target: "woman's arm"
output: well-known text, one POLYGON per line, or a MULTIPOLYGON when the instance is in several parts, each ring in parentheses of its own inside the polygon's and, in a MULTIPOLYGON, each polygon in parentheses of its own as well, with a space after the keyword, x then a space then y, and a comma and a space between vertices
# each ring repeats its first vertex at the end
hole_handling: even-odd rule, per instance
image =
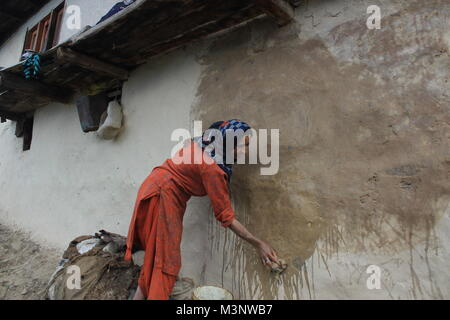
POLYGON ((235 215, 232 208, 229 194, 228 183, 226 175, 223 171, 216 166, 204 165, 201 174, 204 187, 211 201, 216 219, 221 222, 224 227, 230 227, 232 231, 255 247, 258 251, 264 265, 271 267, 272 262, 278 263, 278 259, 275 250, 268 244, 252 235, 239 221, 235 219, 235 215))
POLYGON ((254 246, 257 250, 261 258, 263 264, 270 267, 272 262, 278 263, 278 258, 274 249, 269 245, 263 241, 257 238, 252 234, 236 219, 234 219, 229 227, 234 233, 254 246))

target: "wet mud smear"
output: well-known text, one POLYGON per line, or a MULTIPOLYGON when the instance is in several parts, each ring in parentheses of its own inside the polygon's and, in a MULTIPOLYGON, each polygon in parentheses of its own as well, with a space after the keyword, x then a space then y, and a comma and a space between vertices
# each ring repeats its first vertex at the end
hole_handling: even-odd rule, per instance
MULTIPOLYGON (((426 255, 439 253, 439 243, 434 230, 450 204, 450 104, 442 86, 445 76, 441 66, 450 60, 441 34, 431 27, 444 21, 443 14, 434 9, 444 4, 438 0, 426 5, 415 5, 405 9, 409 14, 385 18, 382 22, 393 27, 378 33, 370 33, 364 28, 355 28, 355 20, 345 23, 330 31, 325 38, 301 39, 294 28, 277 29, 259 21, 216 42, 202 59, 204 69, 198 91, 198 102, 192 109, 192 120, 203 120, 205 125, 221 119, 240 118, 258 129, 280 128, 280 171, 274 176, 261 176, 259 165, 241 165, 235 167, 232 185, 233 198, 238 216, 253 233, 270 243, 290 266, 279 283, 274 281, 260 263, 253 249, 210 221, 211 256, 221 267, 222 281, 240 298, 271 298, 279 297, 301 299, 315 298, 314 268, 319 268, 332 278, 333 270, 326 261, 342 253, 395 255, 405 250, 413 251, 416 244, 425 244, 426 255), (407 62, 402 55, 405 46, 398 32, 420 43, 424 55, 407 62), (411 35, 410 14, 419 15, 432 14, 435 19, 415 26, 416 31, 411 35), (343 33, 348 39, 365 43, 352 52, 344 52, 346 40, 338 35, 343 33), (383 50, 375 48, 381 42, 383 50), (430 81, 437 84, 434 90, 430 81)), ((411 287, 415 286, 413 261, 405 272, 411 273, 411 287)), ((413 53, 417 46, 409 44, 413 53)))

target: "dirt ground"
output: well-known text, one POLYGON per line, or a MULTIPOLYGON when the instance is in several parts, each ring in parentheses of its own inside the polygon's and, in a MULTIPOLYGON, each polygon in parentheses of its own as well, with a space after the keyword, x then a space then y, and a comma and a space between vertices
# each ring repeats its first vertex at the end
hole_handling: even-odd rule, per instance
POLYGON ((38 244, 29 240, 30 237, 25 233, 12 230, 4 225, 0 224, 0 299, 5 300, 29 300, 44 299, 45 288, 61 257, 61 253, 58 250, 45 248, 38 244))

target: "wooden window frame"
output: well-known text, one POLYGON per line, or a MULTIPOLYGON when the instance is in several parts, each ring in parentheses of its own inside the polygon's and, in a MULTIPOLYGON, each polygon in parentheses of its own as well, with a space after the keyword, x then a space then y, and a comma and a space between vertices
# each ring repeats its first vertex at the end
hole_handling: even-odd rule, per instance
POLYGON ((59 41, 60 37, 61 27, 62 27, 63 19, 65 11, 65 0, 59 7, 55 9, 56 11, 53 18, 55 19, 54 22, 54 31, 53 38, 52 47, 57 45, 59 41))
POLYGON ((46 42, 48 38, 49 34, 49 29, 51 18, 51 14, 49 14, 38 23, 38 35, 37 42, 35 46, 34 51, 40 52, 45 51, 47 50, 46 46, 47 46, 46 42))
POLYGON ((46 16, 34 26, 28 30, 27 30, 24 44, 22 54, 27 50, 30 50, 38 52, 44 52, 48 50, 57 44, 60 38, 60 34, 62 25, 62 21, 65 11, 66 1, 63 1, 54 9, 46 16))
POLYGON ((31 149, 32 137, 33 132, 34 116, 27 118, 24 120, 23 129, 23 151, 27 151, 31 149))

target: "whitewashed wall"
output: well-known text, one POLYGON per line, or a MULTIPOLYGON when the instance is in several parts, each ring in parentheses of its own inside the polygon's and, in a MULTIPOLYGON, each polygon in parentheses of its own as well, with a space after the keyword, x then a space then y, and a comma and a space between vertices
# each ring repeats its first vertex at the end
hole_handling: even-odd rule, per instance
MULTIPOLYGON (((8 67, 19 62, 20 57, 25 39, 27 29, 32 27, 47 15, 63 1, 60 0, 52 0, 46 5, 36 14, 32 17, 13 34, 0 48, 0 67, 8 67)), ((106 14, 113 5, 120 1, 114 0, 104 0, 100 1, 82 0, 66 0, 66 10, 75 5, 80 7, 81 11, 81 29, 88 25, 94 26, 99 21, 102 16, 106 14)), ((59 43, 63 42, 76 33, 80 32, 80 30, 69 28, 67 23, 62 24, 59 43)), ((70 14, 66 12, 64 16, 64 21, 66 22, 70 14)))
MULTIPOLYGON (((328 248, 328 231, 310 241, 313 248, 299 269, 290 261, 289 275, 281 285, 271 282, 252 251, 242 256, 227 245, 232 238, 210 224, 211 214, 207 199, 193 199, 188 207, 183 238, 183 275, 232 289, 237 296, 249 298, 262 296, 241 291, 245 279, 249 281, 248 289, 263 288, 266 297, 310 299, 318 298, 369 299, 433 299, 449 297, 449 214, 448 185, 440 174, 449 163, 443 151, 448 144, 443 113, 448 103, 437 109, 429 109, 448 98, 448 34, 441 14, 449 5, 440 0, 375 2, 382 7, 384 18, 381 31, 368 31, 365 26, 366 8, 374 2, 368 0, 337 0, 333 1, 316 1, 296 12, 298 22, 280 30, 273 30, 273 25, 257 24, 236 31, 233 36, 220 39, 212 50, 203 51, 203 43, 155 59, 133 72, 123 91, 125 128, 116 141, 101 141, 94 133, 82 133, 74 104, 52 104, 36 111, 31 151, 22 152, 22 141, 14 136, 14 123, 0 124, 0 222, 18 226, 32 233, 37 240, 62 248, 75 236, 92 233, 101 228, 126 234, 137 190, 152 168, 168 157, 175 143, 170 141, 170 134, 174 128, 190 128, 194 116, 212 121, 230 117, 241 117, 251 123, 256 121, 270 128, 290 128, 301 143, 310 143, 321 152, 308 154, 308 147, 298 161, 291 160, 292 172, 274 177, 271 186, 282 186, 281 191, 273 192, 282 209, 276 210, 275 202, 260 208, 261 198, 251 204, 260 211, 253 216, 240 209, 238 215, 250 217, 254 226, 261 225, 260 234, 272 243, 286 243, 285 252, 297 255, 296 246, 309 241, 306 220, 279 219, 286 211, 296 217, 319 208, 332 224, 329 230, 340 230, 346 226, 348 240, 366 240, 384 230, 399 248, 385 244, 374 250, 359 251, 346 242, 327 253, 327 263, 323 259, 323 247, 328 248), (365 184, 374 172, 399 195, 405 193, 385 171, 411 160, 427 164, 439 183, 422 184, 417 194, 423 197, 428 192, 440 200, 429 210, 437 217, 432 232, 437 251, 428 252, 428 241, 405 242, 397 233, 377 227, 361 238, 352 212, 360 212, 361 223, 367 219, 367 210, 360 207, 360 188, 369 188, 369 195, 382 195, 384 188, 365 184), (368 151, 367 157, 360 151, 370 144, 384 148, 375 132, 397 142, 399 147, 387 153, 385 161, 368 151), (366 269, 369 264, 381 265, 384 276, 382 290, 368 290, 366 269), (313 199, 314 207, 294 208, 289 200, 302 190, 313 199), (428 144, 426 123, 433 123, 428 116, 439 116, 440 134, 428 144), (359 122, 345 117, 350 111, 374 132, 374 136, 359 133, 359 122), (354 154, 350 174, 333 169, 337 163, 348 164, 349 154, 354 154), (395 151, 411 144, 414 155, 399 156, 395 151), (308 121, 313 122, 315 142, 308 142, 308 121), (409 112, 404 100, 416 108, 404 122, 400 117, 409 112), (352 128, 348 137, 339 135, 339 128, 352 128), (369 112, 365 105, 373 101, 378 112, 369 112), (362 181, 360 185, 346 182, 347 177, 362 181), (334 154, 341 142, 344 156, 334 154), (278 109, 293 106, 280 116, 278 109), (238 268, 228 263, 227 259, 237 261, 238 268), (371 171, 357 170, 367 166, 370 161, 371 171), (411 65, 405 57, 418 58, 411 65), (387 126, 392 123, 401 137, 387 126), (428 151, 428 146, 436 146, 434 153, 428 151), (417 276, 422 285, 417 292, 417 276), (272 230, 283 230, 271 237, 272 230), (382 115, 374 120, 367 115, 382 115), (416 92, 425 93, 416 100, 416 92), (364 140, 352 141, 355 135, 364 140), (309 192, 315 185, 317 194, 309 192), (285 120, 296 125, 286 126, 285 120)), ((0 49, 0 66, 7 66, 18 62, 26 27, 34 24, 60 1, 52 1, 0 49)), ((89 10, 82 10, 82 25, 94 25, 115 1, 72 0, 68 4, 84 4, 89 10)), ((260 177, 242 175, 241 180, 254 186, 252 193, 262 192, 260 177)), ((376 203, 380 211, 390 198, 384 194, 376 203)), ((61 41, 75 33, 63 27, 61 41)), ((409 213, 419 216, 423 213, 412 206, 409 213)), ((408 226, 404 220, 399 221, 401 231, 408 226)))
MULTIPOLYGON (((36 111, 34 121, 33 138, 31 150, 22 152, 22 140, 14 136, 15 123, 10 121, 0 125, 0 221, 9 225, 14 225, 31 232, 37 240, 63 249, 71 239, 82 234, 91 234, 102 228, 123 234, 127 233, 137 191, 141 183, 154 167, 161 164, 168 157, 175 142, 170 142, 170 134, 175 128, 190 128, 190 107, 195 98, 196 88, 201 68, 195 61, 195 52, 185 52, 179 51, 143 66, 133 72, 123 88, 124 126, 122 134, 114 141, 105 141, 97 138, 95 133, 82 133, 75 103, 65 105, 54 103, 36 111)), ((26 28, 34 25, 61 2, 56 0, 47 5, 0 48, 0 66, 8 66, 17 63, 22 49, 26 28)), ((82 26, 95 24, 116 1, 69 0, 66 5, 77 4, 82 7, 82 26)), ((194 231, 198 227, 197 220, 208 213, 198 208, 208 206, 206 199, 192 199, 185 222, 188 229, 194 231)), ((187 232, 184 237, 183 254, 190 256, 194 253, 203 252, 202 247, 207 244, 201 232, 187 232)), ((193 270, 201 270, 202 259, 186 259, 185 266, 193 270)), ((68 29, 64 23, 61 33, 60 43, 78 31, 68 29)))

